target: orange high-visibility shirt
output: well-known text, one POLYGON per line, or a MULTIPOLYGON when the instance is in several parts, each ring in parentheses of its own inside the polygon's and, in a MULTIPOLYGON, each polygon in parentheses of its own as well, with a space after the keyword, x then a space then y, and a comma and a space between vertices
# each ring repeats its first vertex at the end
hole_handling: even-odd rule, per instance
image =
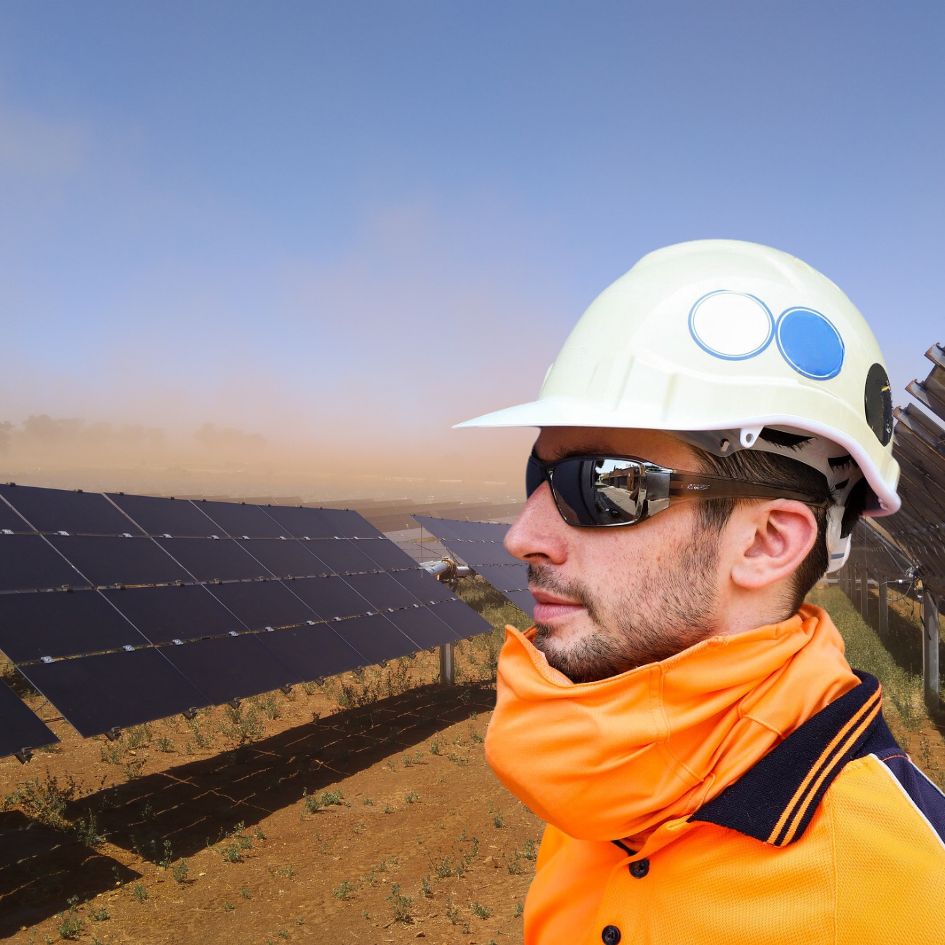
POLYGON ((882 720, 878 681, 861 674, 861 683, 811 717, 725 790, 689 816, 663 822, 635 851, 623 841, 578 840, 549 825, 545 831, 525 909, 525 945, 815 945, 944 945, 945 936, 945 796, 905 757, 882 720))

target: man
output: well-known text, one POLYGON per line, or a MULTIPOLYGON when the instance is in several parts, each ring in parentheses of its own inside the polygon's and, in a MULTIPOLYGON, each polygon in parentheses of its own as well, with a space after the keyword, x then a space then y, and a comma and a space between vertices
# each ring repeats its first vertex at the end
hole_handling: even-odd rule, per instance
POLYGON ((509 627, 499 663, 497 702, 485 748, 499 778, 547 823, 524 913, 526 945, 751 943, 777 945, 945 942, 945 798, 907 759, 883 723, 878 681, 852 672, 843 655, 843 642, 825 611, 801 603, 813 583, 846 561, 851 529, 860 515, 889 515, 898 509, 889 384, 876 341, 856 308, 831 281, 792 256, 760 245, 722 240, 680 244, 650 254, 593 301, 547 374, 539 399, 463 425, 540 427, 527 470, 527 504, 505 539, 509 552, 528 563, 536 625, 525 634, 509 627))

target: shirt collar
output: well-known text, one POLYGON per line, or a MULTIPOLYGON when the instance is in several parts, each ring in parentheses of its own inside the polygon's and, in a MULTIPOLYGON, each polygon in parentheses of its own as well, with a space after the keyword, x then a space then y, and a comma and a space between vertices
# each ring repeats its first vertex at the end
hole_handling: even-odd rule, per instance
POLYGON ((847 761, 880 747, 895 743, 881 716, 882 692, 877 679, 865 673, 858 673, 860 684, 818 712, 775 747, 738 780, 690 816, 689 821, 715 823, 776 846, 785 846, 799 839, 809 824, 825 792, 847 761))

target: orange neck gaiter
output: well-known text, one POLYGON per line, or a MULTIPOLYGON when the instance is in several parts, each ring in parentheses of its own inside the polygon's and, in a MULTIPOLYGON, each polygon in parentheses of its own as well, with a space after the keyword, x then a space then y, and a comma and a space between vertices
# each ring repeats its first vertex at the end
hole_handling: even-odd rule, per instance
POLYGON ((640 839, 665 820, 689 815, 741 776, 792 731, 859 682, 843 656, 843 641, 826 612, 807 604, 796 615, 783 622, 732 635, 712 637, 669 658, 599 681, 576 684, 550 666, 526 635, 509 626, 499 660, 496 705, 485 744, 489 764, 506 787, 539 816, 572 837, 589 840, 640 839))

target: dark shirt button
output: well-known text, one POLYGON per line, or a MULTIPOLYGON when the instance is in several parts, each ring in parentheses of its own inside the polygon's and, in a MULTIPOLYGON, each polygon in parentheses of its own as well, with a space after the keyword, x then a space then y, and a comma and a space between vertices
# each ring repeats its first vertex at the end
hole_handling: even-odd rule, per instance
POLYGON ((611 925, 606 925, 602 931, 601 936, 604 945, 617 945, 621 939, 621 933, 618 927, 611 925))
POLYGON ((649 868, 649 860, 645 858, 640 860, 631 862, 629 865, 630 874, 635 878, 643 878, 648 874, 649 868))

